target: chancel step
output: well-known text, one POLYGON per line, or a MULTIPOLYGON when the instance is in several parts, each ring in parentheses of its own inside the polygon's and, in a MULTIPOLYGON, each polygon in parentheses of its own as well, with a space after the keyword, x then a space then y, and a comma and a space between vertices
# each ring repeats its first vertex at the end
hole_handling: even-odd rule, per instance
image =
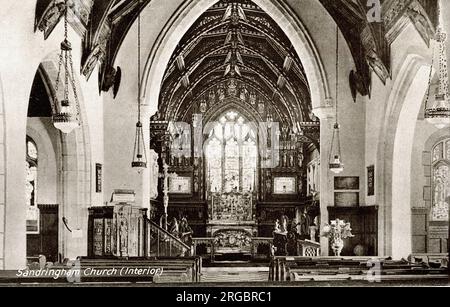
POLYGON ((239 282, 268 282, 269 270, 267 267, 207 267, 202 269, 202 273, 200 279, 201 283, 216 283, 239 282))

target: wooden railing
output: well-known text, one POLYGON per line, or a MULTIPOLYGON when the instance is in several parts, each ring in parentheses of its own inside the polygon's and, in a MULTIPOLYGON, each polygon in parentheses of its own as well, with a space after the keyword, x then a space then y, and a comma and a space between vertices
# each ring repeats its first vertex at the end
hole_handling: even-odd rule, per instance
POLYGON ((147 237, 148 255, 158 257, 184 257, 191 256, 192 252, 192 247, 187 245, 178 238, 166 230, 155 223, 147 219, 147 237))

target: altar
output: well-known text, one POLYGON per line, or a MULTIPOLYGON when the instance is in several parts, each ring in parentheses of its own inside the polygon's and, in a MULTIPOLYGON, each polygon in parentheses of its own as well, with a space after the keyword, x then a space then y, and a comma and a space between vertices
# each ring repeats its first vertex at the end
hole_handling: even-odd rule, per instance
POLYGON ((252 251, 252 238, 257 237, 257 226, 255 212, 255 202, 254 195, 250 192, 234 192, 225 193, 211 193, 209 201, 209 210, 207 226, 207 235, 214 239, 215 251, 216 254, 250 254, 252 251))

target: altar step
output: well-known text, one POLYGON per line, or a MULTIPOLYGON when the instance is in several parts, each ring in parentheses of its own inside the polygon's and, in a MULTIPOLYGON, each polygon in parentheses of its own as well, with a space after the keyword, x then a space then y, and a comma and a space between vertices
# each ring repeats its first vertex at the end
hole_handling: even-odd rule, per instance
POLYGON ((238 283, 267 282, 269 275, 269 270, 268 266, 262 267, 251 267, 245 266, 233 267, 221 266, 219 267, 203 267, 200 279, 201 283, 238 283))

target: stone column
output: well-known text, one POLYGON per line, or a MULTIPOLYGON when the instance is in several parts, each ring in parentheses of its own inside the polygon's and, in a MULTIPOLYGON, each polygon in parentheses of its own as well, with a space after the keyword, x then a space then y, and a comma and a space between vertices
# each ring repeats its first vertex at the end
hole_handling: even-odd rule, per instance
MULTIPOLYGON (((332 181, 333 177, 328 169, 329 159, 329 153, 331 146, 331 141, 333 132, 334 120, 334 110, 332 106, 332 100, 327 101, 327 106, 313 109, 313 112, 320 120, 321 125, 320 130, 320 201, 320 228, 322 228, 324 224, 329 222, 328 207, 333 204, 333 188, 332 181)), ((320 237, 321 253, 322 256, 328 256, 328 250, 329 240, 324 237, 320 237)), ((318 229, 319 232, 322 229, 318 229)))

